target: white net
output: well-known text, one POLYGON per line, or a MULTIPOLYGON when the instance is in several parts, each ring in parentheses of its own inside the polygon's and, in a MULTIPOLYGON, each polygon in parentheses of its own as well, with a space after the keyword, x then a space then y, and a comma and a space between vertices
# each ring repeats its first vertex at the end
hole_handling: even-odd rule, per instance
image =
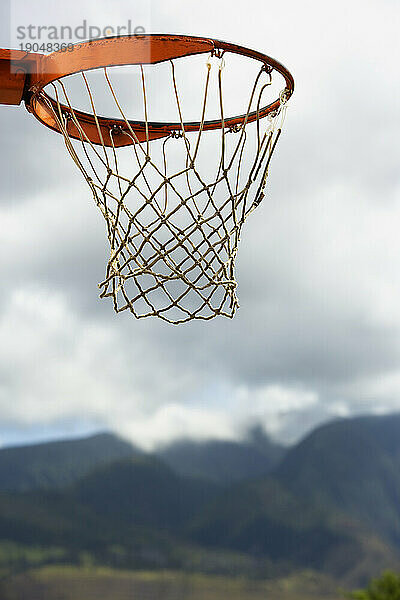
MULTIPOLYGON (((189 131, 185 120, 174 60, 169 61, 169 82, 177 116, 177 128, 162 139, 150 140, 149 97, 146 69, 139 65, 140 89, 147 135, 145 141, 139 141, 132 123, 127 117, 108 69, 101 69, 103 82, 118 114, 126 126, 112 127, 109 133, 111 144, 106 144, 98 126, 100 144, 92 144, 73 108, 67 79, 53 83, 55 103, 48 103, 63 134, 69 152, 86 179, 106 223, 110 252, 105 279, 100 285, 102 298, 112 298, 115 312, 129 310, 138 318, 155 316, 175 325, 196 319, 207 320, 219 315, 232 318, 239 306, 236 290, 235 263, 243 225, 248 216, 258 207, 264 197, 270 162, 282 129, 286 108, 285 91, 280 94, 280 106, 265 119, 258 116, 265 92, 273 84, 272 71, 264 65, 258 69, 249 90, 244 112, 238 123, 230 127, 224 126, 227 118, 224 102, 225 57, 206 57, 201 96, 201 110, 198 131, 189 131), (216 100, 221 127, 215 131, 204 130, 211 97, 216 100), (72 139, 68 131, 71 120, 80 140, 72 139), (127 146, 119 147, 120 136, 128 136, 127 146), (255 110, 258 117, 251 123, 248 116, 255 110)), ((95 92, 86 74, 81 72, 82 84, 91 110, 97 122, 97 114, 95 92)))

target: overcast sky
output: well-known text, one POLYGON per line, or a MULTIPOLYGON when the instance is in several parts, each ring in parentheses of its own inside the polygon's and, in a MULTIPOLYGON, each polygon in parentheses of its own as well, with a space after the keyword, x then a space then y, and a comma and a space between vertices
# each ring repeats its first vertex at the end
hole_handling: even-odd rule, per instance
POLYGON ((245 225, 238 263, 240 309, 233 321, 221 318, 174 328, 154 318, 137 321, 129 314, 114 315, 111 302, 99 299, 97 283, 103 280, 107 250, 105 226, 81 177, 66 151, 61 137, 38 124, 22 107, 0 109, 1 152, 0 175, 0 444, 8 444, 112 429, 146 447, 181 436, 235 438, 257 420, 276 438, 291 443, 317 424, 332 417, 400 411, 400 114, 398 65, 400 20, 398 0, 339 0, 332 2, 287 0, 281 4, 256 0, 236 4, 223 0, 155 0, 141 5, 121 0, 105 1, 69 3, 66 15, 53 3, 37 1, 31 16, 28 2, 11 2, 11 30, 2 25, 0 46, 16 45, 15 28, 24 16, 36 23, 78 23, 85 18, 100 25, 141 19, 148 31, 209 36, 242 44, 273 56, 288 67, 297 81, 284 132, 271 168, 267 199, 245 225))

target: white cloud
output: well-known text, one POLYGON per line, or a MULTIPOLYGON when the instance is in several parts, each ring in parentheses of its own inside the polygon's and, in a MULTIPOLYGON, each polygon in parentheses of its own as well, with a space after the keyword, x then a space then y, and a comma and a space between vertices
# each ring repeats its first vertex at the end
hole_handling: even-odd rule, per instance
POLYGON ((0 351, 0 364, 6 382, 2 387, 2 421, 19 422, 25 425, 43 422, 50 424, 66 418, 90 417, 101 420, 110 410, 114 401, 114 391, 111 378, 107 378, 107 371, 104 367, 98 371, 96 367, 96 358, 105 357, 107 349, 114 343, 114 334, 105 328, 101 329, 87 322, 83 327, 69 310, 63 297, 40 290, 23 289, 14 292, 4 310, 0 324, 0 335, 3 342, 0 351))
POLYGON ((244 387, 237 389, 234 403, 239 417, 238 421, 250 424, 253 422, 262 424, 271 436, 279 438, 285 427, 288 415, 293 414, 297 414, 317 407, 319 400, 318 396, 315 392, 286 387, 282 385, 268 385, 257 388, 244 387))
POLYGON ((113 428, 123 436, 133 441, 148 450, 176 439, 188 438, 200 441, 208 439, 235 439, 238 433, 230 419, 225 412, 207 408, 184 406, 176 404, 166 404, 147 417, 142 416, 123 423, 117 421, 113 428))

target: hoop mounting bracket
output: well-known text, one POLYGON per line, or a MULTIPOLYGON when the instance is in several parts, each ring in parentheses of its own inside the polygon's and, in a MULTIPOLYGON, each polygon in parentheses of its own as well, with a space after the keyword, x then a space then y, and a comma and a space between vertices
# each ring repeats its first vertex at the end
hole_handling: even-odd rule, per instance
POLYGON ((28 75, 35 70, 39 54, 29 54, 22 51, 12 50, 6 50, 0 49, 0 104, 15 105, 19 105, 24 98, 24 94, 26 82, 28 75))

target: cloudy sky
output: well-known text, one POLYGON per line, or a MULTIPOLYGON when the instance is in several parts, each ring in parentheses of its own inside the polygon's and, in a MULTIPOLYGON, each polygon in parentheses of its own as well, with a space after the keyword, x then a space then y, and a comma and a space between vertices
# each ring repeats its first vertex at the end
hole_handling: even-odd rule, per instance
POLYGON ((332 2, 287 0, 281 4, 256 0, 234 5, 226 0, 149 0, 141 5, 123 0, 105 1, 75 3, 66 10, 38 0, 31 16, 28 2, 11 1, 7 20, 2 19, 0 46, 18 47, 14 28, 21 23, 80 23, 84 18, 101 25, 141 19, 148 31, 191 34, 232 41, 267 53, 287 65, 297 82, 285 127, 271 170, 267 199, 246 225, 238 261, 240 309, 233 322, 223 318, 174 327, 155 319, 136 320, 129 314, 114 315, 110 301, 98 299, 97 283, 103 279, 107 250, 105 226, 76 167, 67 154, 61 137, 38 124, 22 107, 1 108, 0 219, 0 444, 11 444, 111 429, 148 448, 180 436, 235 438, 257 420, 276 438, 291 443, 317 424, 335 416, 400 411, 400 199, 399 6, 397 0, 339 0, 332 2))

